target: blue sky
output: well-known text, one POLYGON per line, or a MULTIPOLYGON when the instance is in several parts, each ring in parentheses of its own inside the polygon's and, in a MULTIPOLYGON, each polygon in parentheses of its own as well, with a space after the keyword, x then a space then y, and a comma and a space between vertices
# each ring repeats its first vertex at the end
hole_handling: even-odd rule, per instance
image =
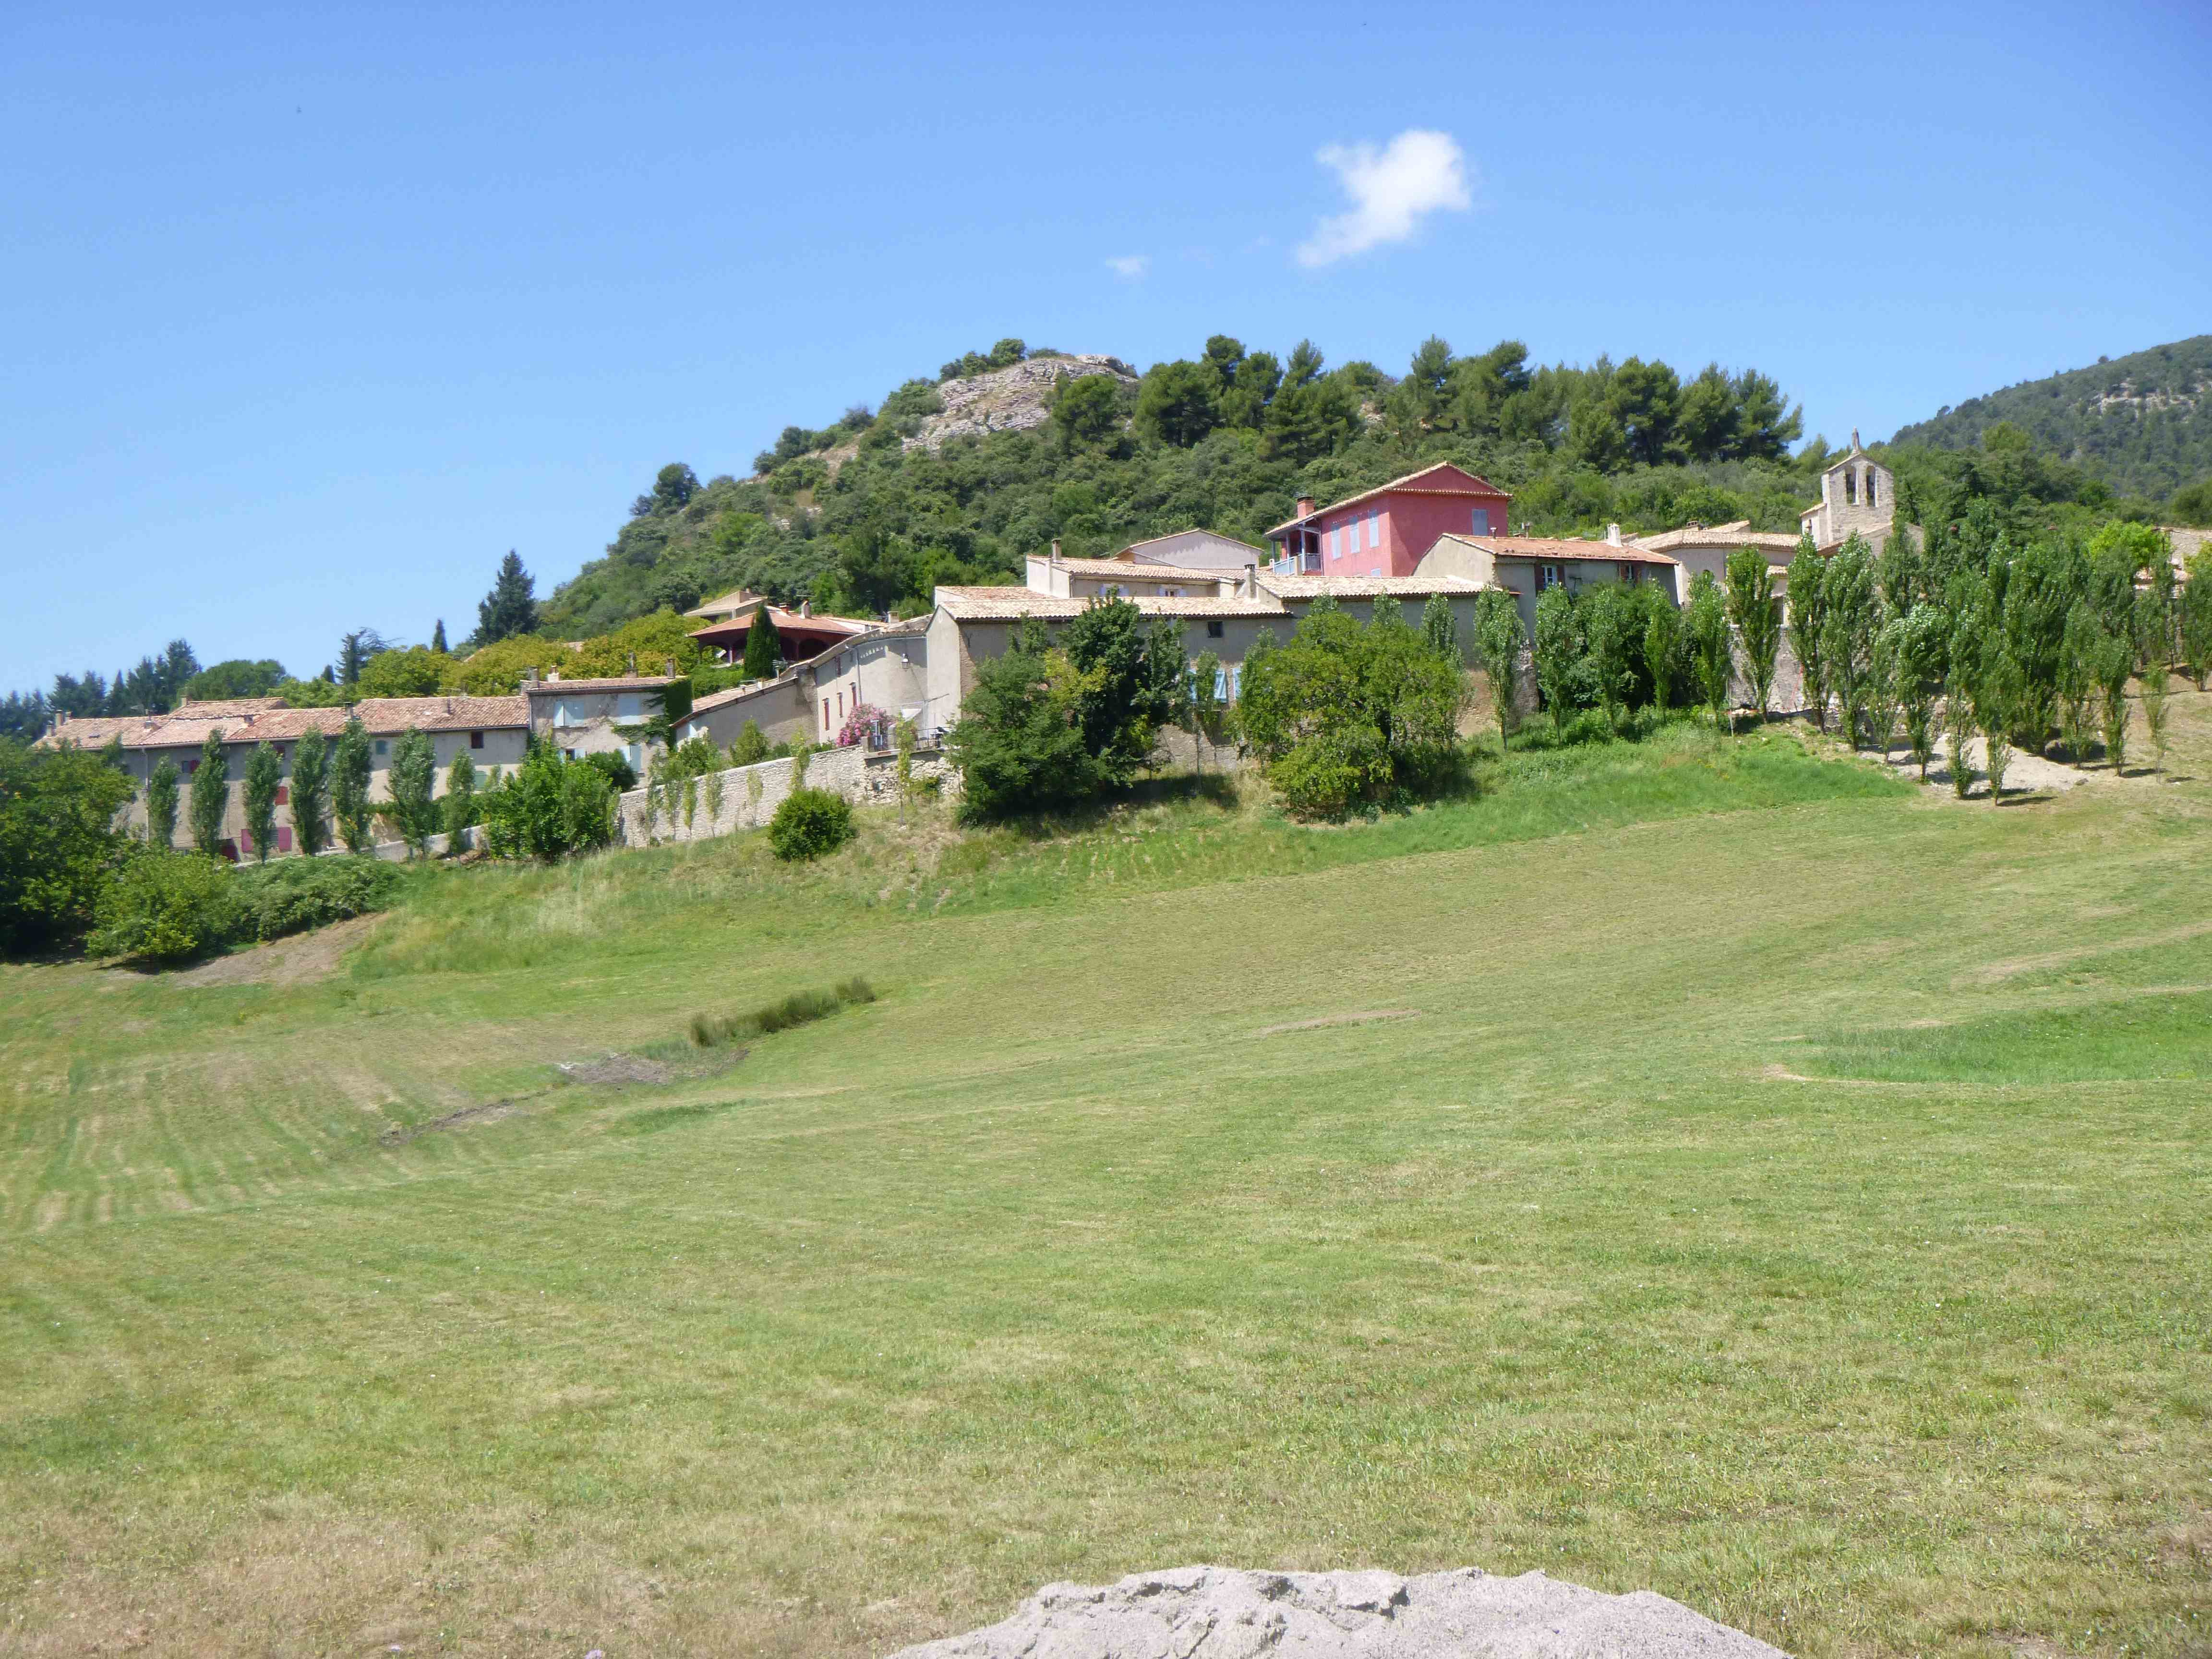
POLYGON ((1036 8, 11 8, 1 20, 0 550, 12 601, 0 618, 0 689, 132 661, 181 634, 205 660, 267 654, 312 673, 353 625, 421 641, 441 616, 458 639, 509 546, 550 590, 601 550, 661 463, 737 473, 789 421, 813 424, 1003 335, 1144 362, 1192 353, 1217 330, 1285 352, 1299 337, 1395 371, 1431 331, 1468 350, 1517 336, 1545 361, 1634 355, 1764 368, 1804 404, 1808 431, 1875 435, 1982 391, 2212 328, 2212 6, 2154 5, 1036 8), (1443 135, 1459 172, 1439 178, 1437 155, 1389 149, 1406 133, 1443 135))

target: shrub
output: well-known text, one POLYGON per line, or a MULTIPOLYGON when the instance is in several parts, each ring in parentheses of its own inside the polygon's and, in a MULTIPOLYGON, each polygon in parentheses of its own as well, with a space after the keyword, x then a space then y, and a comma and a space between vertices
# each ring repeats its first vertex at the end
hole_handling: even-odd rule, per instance
POLYGON ((386 909, 393 901, 403 880, 398 866, 364 854, 314 859, 297 858, 240 870, 234 879, 240 913, 234 932, 235 937, 266 940, 386 909))
POLYGON ((836 850, 853 837, 854 831, 850 805, 842 797, 823 790, 801 788, 793 791, 777 806, 768 829, 770 845, 776 857, 790 862, 817 859, 836 850))
POLYGON ((769 746, 757 720, 748 719, 744 722, 729 750, 729 764, 733 768, 741 768, 756 764, 769 757, 769 746))
POLYGON ((229 939, 240 919, 239 898, 229 872, 222 861, 205 854, 147 848, 129 860, 99 902, 96 927, 87 945, 94 955, 125 957, 158 962, 182 961, 217 947, 229 939))
POLYGON ((573 853, 605 846, 612 838, 616 793, 605 771, 585 763, 567 763, 550 744, 534 744, 522 763, 501 785, 481 794, 479 811, 487 849, 500 858, 529 857, 551 862, 573 853))

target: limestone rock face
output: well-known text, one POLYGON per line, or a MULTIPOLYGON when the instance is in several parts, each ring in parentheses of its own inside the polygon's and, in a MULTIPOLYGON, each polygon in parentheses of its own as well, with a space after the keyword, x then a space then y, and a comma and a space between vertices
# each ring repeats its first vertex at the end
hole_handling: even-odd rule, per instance
POLYGON ((916 435, 902 440, 905 447, 936 449, 951 438, 1035 428, 1049 419, 1049 404, 1055 386, 1063 380, 1103 374, 1133 384, 1137 377, 1118 359, 1097 354, 1035 358, 980 375, 945 380, 936 388, 945 407, 941 413, 925 417, 916 435))
POLYGON ((1540 1571, 1500 1578, 1471 1567, 1406 1579, 1380 1570, 1295 1574, 1197 1565, 1130 1576, 1109 1587, 1049 1584, 1000 1625, 906 1649, 896 1659, 1784 1659, 1780 1650, 1647 1589, 1615 1596, 1549 1578, 1540 1571))

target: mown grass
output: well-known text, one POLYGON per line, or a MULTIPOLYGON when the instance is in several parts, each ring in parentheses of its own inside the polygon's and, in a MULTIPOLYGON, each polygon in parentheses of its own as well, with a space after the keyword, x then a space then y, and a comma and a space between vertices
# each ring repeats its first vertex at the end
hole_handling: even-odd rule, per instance
POLYGON ((2212 990, 2140 993, 2124 1000, 2003 1014, 1954 1025, 1838 1033, 1822 1046, 1812 1067, 1827 1076, 1899 1081, 2061 1084, 2119 1080, 2204 1080, 2212 1078, 2212 990))
POLYGON ((1647 1584, 1804 1655, 2184 1654, 2204 1640, 2212 1545, 2212 1323, 2203 1271, 2212 1145, 2202 1081, 2166 1061, 2084 1082, 2068 1054, 2131 1052, 2127 1036, 2045 1042, 2033 1018, 2212 981, 2212 799, 2190 787, 2118 787, 2002 812, 1895 790, 1862 768, 1800 769, 1782 744, 1672 763, 1664 736, 1644 752, 1529 758, 1530 788, 1337 830, 1297 830, 1243 805, 1158 804, 1056 837, 996 841, 948 876, 943 825, 871 821, 860 844, 811 872, 779 873, 740 842, 622 855, 554 871, 439 872, 337 980, 213 988, 75 966, 0 969, 0 1644, 13 1651, 870 1654, 1000 1616, 1036 1584, 1180 1561, 1544 1571, 1615 1590, 1647 1584), (653 1089, 562 1085, 553 1062, 678 1042, 694 1010, 747 1007, 857 973, 883 1000, 757 1040, 736 1068, 653 1089), (1980 1034, 1950 1055, 1882 1039, 1927 1079, 1818 1076, 1856 1031, 1980 1034), (2006 1021, 2050 1068, 1955 1076, 2002 1050, 2006 1021), (385 1133, 496 1099, 512 1114, 394 1143, 385 1133))

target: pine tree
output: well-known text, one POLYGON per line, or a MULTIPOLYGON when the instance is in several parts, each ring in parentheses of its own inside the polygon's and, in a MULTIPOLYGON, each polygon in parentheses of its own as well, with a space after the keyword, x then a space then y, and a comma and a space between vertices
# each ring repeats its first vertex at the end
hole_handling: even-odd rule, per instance
POLYGON ((258 860, 265 864, 276 836, 275 819, 276 799, 283 777, 282 759, 274 747, 264 739, 250 755, 245 769, 243 802, 246 832, 258 860))
POLYGON ((199 763, 191 775, 189 786, 188 814, 193 842, 202 854, 210 857, 219 855, 222 823, 228 802, 227 759, 221 728, 211 729, 202 746, 199 763))
POLYGON ((331 792, 333 813, 339 830, 350 851, 357 854, 368 851, 372 846, 369 801, 372 772, 371 741, 363 723, 356 717, 349 720, 340 736, 332 760, 331 792))
POLYGON ((294 753, 290 811, 298 850, 309 859, 317 855, 330 842, 325 820, 328 806, 330 754, 324 734, 319 727, 311 727, 300 741, 294 753))
POLYGON ((755 611, 746 635, 742 665, 744 677, 750 681, 773 678, 781 651, 778 639, 764 604, 755 611))
POLYGON ((537 626, 538 608, 534 597, 534 581, 512 549, 500 565, 492 590, 479 605, 479 622, 474 641, 479 647, 517 635, 532 633, 537 626))
POLYGON ((178 818, 180 772, 174 760, 165 755, 150 773, 145 793, 149 820, 148 836, 150 845, 165 849, 173 847, 178 818))
POLYGON ((435 622, 429 647, 433 652, 441 654, 448 654, 448 645, 443 622, 441 617, 435 622))

